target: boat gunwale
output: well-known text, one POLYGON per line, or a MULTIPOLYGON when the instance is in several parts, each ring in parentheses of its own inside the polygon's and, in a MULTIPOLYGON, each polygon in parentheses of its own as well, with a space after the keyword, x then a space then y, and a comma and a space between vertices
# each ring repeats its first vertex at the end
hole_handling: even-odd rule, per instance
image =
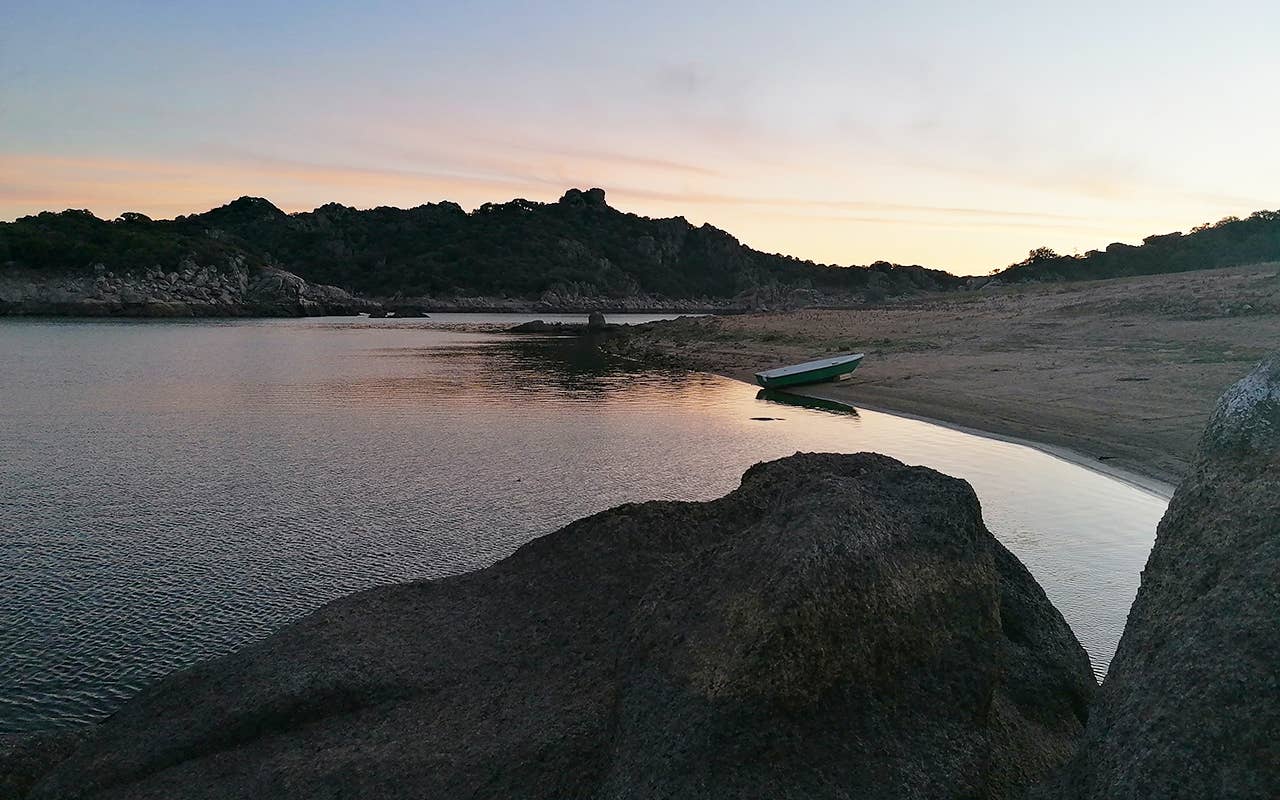
POLYGON ((764 380, 768 380, 796 375, 818 370, 831 368, 846 363, 856 364, 864 358, 865 353, 853 353, 809 361, 798 364, 779 367, 755 373, 756 377, 764 380))

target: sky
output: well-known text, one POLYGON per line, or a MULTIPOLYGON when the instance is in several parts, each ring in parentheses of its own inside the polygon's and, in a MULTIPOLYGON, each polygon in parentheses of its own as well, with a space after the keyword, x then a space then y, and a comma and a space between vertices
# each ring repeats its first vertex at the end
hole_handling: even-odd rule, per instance
POLYGON ((202 211, 244 195, 262 196, 291 212, 334 201, 363 208, 454 200, 467 208, 513 198, 553 201, 568 187, 603 187, 612 206, 635 213, 712 223, 758 249, 838 264, 917 263, 974 275, 1020 260, 1034 246, 1074 253, 1280 205, 1280 46, 1280 2, 1096 2, 668 2, 293 2, 229 0, 214 2, 8 2, 0 32, 0 220, 65 208, 86 208, 107 219, 129 209, 160 217, 202 211))

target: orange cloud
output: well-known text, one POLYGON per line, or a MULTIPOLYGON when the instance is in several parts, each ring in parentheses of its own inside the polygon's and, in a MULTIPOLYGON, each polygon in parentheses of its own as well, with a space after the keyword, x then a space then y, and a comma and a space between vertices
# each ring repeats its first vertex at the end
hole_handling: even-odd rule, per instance
MULTIPOLYGON (((925 264, 974 274, 1019 259, 1031 247, 1047 245, 1068 253, 1210 220, 1183 198, 1171 197, 1162 205, 1062 196, 1051 210, 1036 210, 1045 196, 1012 189, 1000 177, 934 184, 930 196, 941 202, 915 204, 898 200, 916 182, 891 180, 868 169, 853 177, 809 175, 755 165, 734 170, 721 163, 705 169, 679 161, 601 150, 571 151, 537 146, 484 146, 415 159, 413 150, 369 149, 383 158, 399 157, 400 162, 359 165, 329 163, 221 150, 188 161, 171 158, 79 157, 32 153, 0 155, 0 219, 48 209, 86 208, 107 219, 129 210, 164 217, 202 211, 245 194, 265 196, 288 211, 306 210, 331 200, 363 208, 381 205, 411 206, 450 198, 466 207, 518 197, 552 201, 569 186, 604 186, 614 206, 650 216, 683 216, 722 227, 752 246, 829 263, 867 263, 878 259, 925 264), (882 187, 887 200, 840 198, 831 188, 848 184, 848 194, 871 194, 882 187), (973 204, 946 202, 972 199, 973 204)), ((1231 207, 1222 214, 1254 209, 1231 207)))

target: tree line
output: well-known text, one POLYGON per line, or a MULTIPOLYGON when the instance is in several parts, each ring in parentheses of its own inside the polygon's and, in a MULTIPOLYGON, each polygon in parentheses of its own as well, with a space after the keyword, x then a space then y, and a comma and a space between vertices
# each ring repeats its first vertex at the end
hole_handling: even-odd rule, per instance
POLYGON ((0 225, 0 262, 42 270, 82 270, 99 263, 112 270, 166 268, 187 256, 203 264, 235 252, 255 261, 288 269, 311 281, 333 284, 371 296, 477 296, 537 297, 549 291, 622 298, 639 294, 668 298, 728 298, 763 289, 798 289, 831 294, 875 293, 882 296, 954 288, 964 281, 943 271, 881 262, 865 267, 841 267, 756 251, 711 225, 694 226, 683 218, 651 219, 608 207, 602 190, 570 190, 555 204, 520 200, 484 205, 469 213, 450 201, 404 209, 380 207, 364 211, 332 203, 308 212, 287 214, 264 199, 245 197, 205 213, 155 221, 134 212, 108 222, 84 211, 48 212, 0 225))

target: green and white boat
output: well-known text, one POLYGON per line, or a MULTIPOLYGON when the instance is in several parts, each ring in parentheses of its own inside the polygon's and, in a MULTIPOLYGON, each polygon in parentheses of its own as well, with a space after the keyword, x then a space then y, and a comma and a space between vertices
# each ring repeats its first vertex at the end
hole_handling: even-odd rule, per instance
POLYGON ((857 368, 865 354, 861 353, 841 355, 763 371, 755 373, 755 378, 760 385, 766 388, 776 388, 844 379, 857 368))

